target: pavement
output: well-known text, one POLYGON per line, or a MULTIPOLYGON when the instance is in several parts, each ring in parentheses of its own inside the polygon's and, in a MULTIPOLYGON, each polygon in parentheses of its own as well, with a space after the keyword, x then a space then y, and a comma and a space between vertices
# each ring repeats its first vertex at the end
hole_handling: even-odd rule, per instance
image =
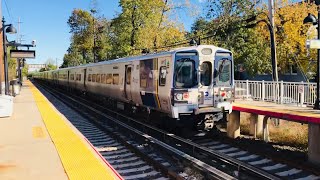
POLYGON ((13 116, 0 119, 0 179, 4 180, 5 179, 55 179, 63 180, 69 178, 65 172, 55 147, 47 131, 32 94, 28 86, 23 86, 20 94, 14 98, 13 116))
POLYGON ((13 107, 13 113, 11 117, 0 118, 0 180, 14 180, 18 179, 28 180, 47 179, 45 180, 86 179, 123 179, 104 158, 97 152, 89 141, 53 106, 31 82, 26 81, 22 87, 19 95, 14 98, 13 107))
POLYGON ((311 123, 320 124, 320 110, 314 110, 313 108, 309 107, 301 107, 294 105, 272 103, 270 102, 256 101, 236 100, 233 104, 233 110, 237 110, 243 112, 253 113, 281 119, 303 123, 311 123))

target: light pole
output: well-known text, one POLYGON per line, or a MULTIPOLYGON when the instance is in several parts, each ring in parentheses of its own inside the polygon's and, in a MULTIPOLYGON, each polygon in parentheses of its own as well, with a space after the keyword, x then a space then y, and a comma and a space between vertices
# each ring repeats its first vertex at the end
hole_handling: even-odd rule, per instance
POLYGON ((273 81, 279 82, 278 81, 278 74, 277 65, 276 50, 275 33, 274 28, 269 18, 265 13, 260 13, 266 15, 268 20, 262 19, 257 21, 256 23, 247 25, 246 27, 249 28, 255 27, 258 24, 262 22, 266 24, 268 28, 270 35, 270 50, 271 54, 272 70, 272 77, 273 81))
POLYGON ((7 45, 6 34, 4 33, 15 34, 17 32, 15 28, 11 25, 13 24, 7 24, 6 26, 5 21, 3 16, 2 21, 2 26, 3 44, 4 62, 4 66, 5 84, 5 95, 9 95, 9 86, 8 69, 7 51, 7 45))
MULTIPOLYGON (((318 17, 318 21, 317 19, 313 14, 309 13, 307 17, 305 18, 303 22, 304 24, 311 23, 314 25, 318 25, 317 31, 318 35, 318 41, 320 38, 320 28, 319 30, 320 22, 320 4, 320 0, 316 0, 315 3, 317 5, 318 17)), ((317 49, 317 68, 316 79, 317 85, 316 98, 314 106, 314 109, 320 109, 319 103, 320 93, 319 95, 320 85, 319 77, 320 65, 320 49, 317 49)))
POLYGON ((97 62, 96 57, 96 39, 95 24, 95 13, 98 12, 94 9, 92 9, 90 10, 93 16, 93 62, 95 63, 97 62))

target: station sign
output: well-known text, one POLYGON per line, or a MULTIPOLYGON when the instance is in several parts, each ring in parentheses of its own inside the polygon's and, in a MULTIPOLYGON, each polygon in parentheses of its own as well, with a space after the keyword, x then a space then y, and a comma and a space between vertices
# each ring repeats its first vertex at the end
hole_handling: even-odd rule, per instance
POLYGON ((34 60, 35 56, 35 51, 33 50, 10 50, 10 58, 33 58, 34 60))
POLYGON ((313 40, 308 40, 306 41, 306 45, 308 49, 320 49, 320 40, 316 39, 311 39, 313 40))

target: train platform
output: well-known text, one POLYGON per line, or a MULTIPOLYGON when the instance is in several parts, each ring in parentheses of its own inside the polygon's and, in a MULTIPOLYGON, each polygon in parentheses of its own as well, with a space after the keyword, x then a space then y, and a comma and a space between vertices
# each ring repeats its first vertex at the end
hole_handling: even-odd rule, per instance
POLYGON ((270 117, 276 118, 303 123, 311 123, 320 124, 320 110, 315 110, 310 107, 298 107, 297 105, 291 104, 278 104, 269 102, 255 101, 236 100, 233 104, 233 110, 250 113, 253 113, 270 117))
POLYGON ((14 98, 14 102, 13 115, 10 117, 0 118, 0 179, 56 179, 62 180, 65 179, 123 179, 112 167, 94 148, 70 122, 61 114, 51 104, 31 82, 28 81, 22 86, 20 94, 14 98))
POLYGON ((251 101, 237 100, 233 105, 233 111, 230 115, 227 130, 227 135, 232 138, 240 137, 240 128, 241 112, 245 112, 250 114, 250 132, 255 137, 262 133, 263 140, 269 141, 268 122, 267 124, 268 119, 272 118, 276 118, 291 121, 308 124, 308 160, 320 167, 320 110, 315 110, 310 107, 298 107, 292 104, 279 104, 267 102, 255 101, 251 101))

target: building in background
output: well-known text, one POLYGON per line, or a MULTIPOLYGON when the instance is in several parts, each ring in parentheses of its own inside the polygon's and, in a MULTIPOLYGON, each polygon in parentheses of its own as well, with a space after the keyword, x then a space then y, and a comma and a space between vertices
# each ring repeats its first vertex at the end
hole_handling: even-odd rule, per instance
POLYGON ((45 64, 29 64, 27 65, 28 67, 28 73, 39 72, 40 69, 45 68, 48 66, 45 64))

